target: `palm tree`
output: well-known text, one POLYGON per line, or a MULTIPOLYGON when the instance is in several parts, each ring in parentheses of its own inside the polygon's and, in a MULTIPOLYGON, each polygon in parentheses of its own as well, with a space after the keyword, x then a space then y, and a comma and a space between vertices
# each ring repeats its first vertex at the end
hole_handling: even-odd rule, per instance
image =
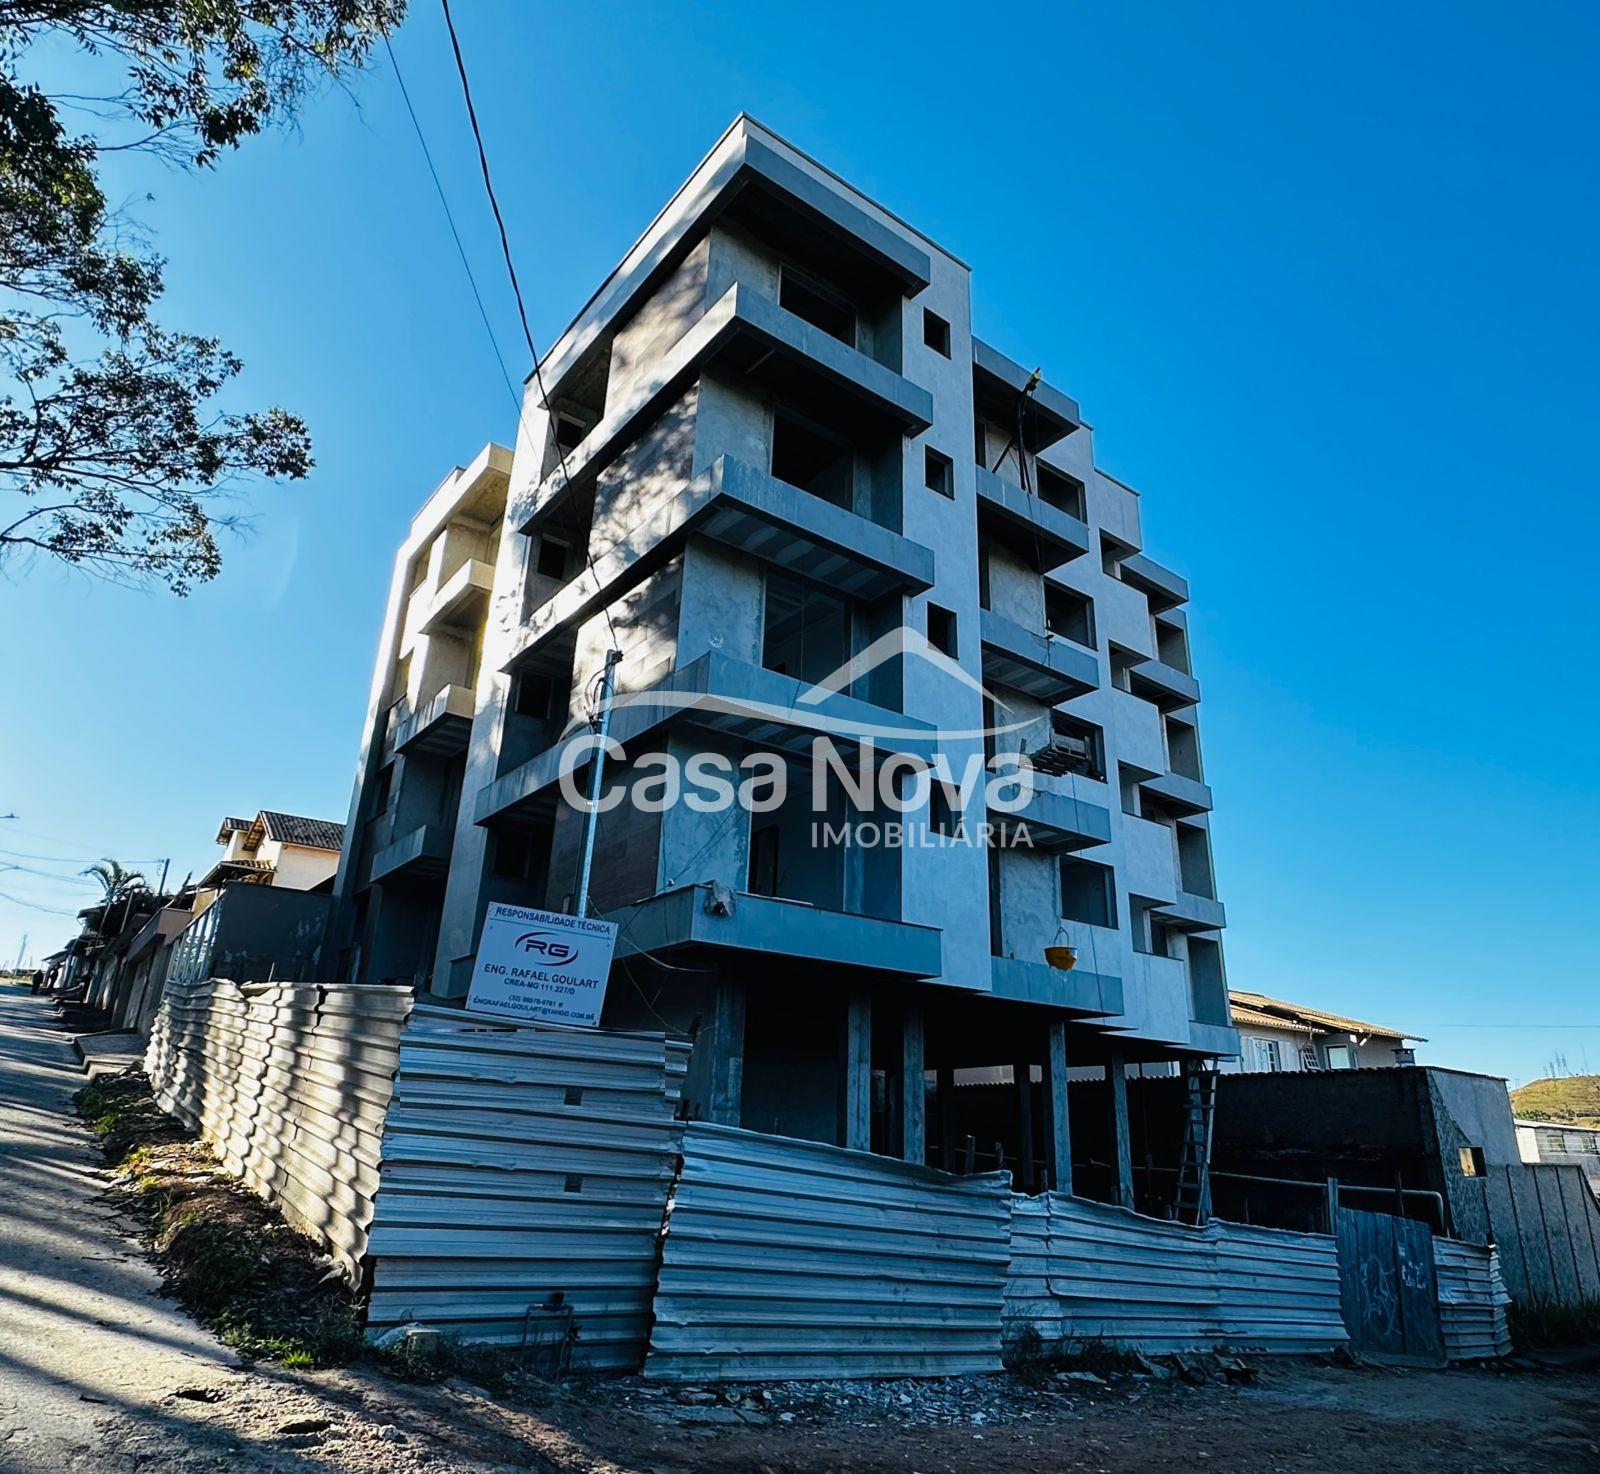
POLYGON ((96 929, 102 935, 110 935, 107 926, 112 907, 118 903, 123 903, 123 923, 127 919, 128 905, 136 894, 147 888, 144 878, 139 872, 127 869, 114 859, 105 859, 83 870, 81 874, 99 882, 104 893, 96 929))

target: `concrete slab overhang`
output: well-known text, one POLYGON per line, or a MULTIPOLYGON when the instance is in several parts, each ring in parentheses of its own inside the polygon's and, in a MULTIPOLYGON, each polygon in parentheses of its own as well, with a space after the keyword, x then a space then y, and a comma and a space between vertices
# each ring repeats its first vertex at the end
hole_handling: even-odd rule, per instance
POLYGON ((715 907, 709 887, 695 885, 664 892, 634 905, 608 913, 607 918, 619 924, 616 957, 656 954, 691 947, 728 949, 769 957, 783 957, 908 979, 938 977, 942 967, 942 933, 936 928, 817 907, 800 901, 736 892, 725 914, 715 907))
POLYGON ((1111 841, 1110 814, 1104 807, 1075 798, 1049 777, 1035 775, 1033 792, 1020 809, 1010 813, 989 809, 988 820, 996 829, 996 843, 1007 846, 1018 840, 1018 848, 1053 854, 1080 850, 1111 841), (1028 839, 1025 845, 1019 842, 1024 831, 1028 839))
POLYGON ((453 837, 451 829, 443 824, 425 824, 393 841, 374 855, 369 866, 368 883, 391 882, 402 878, 418 880, 442 877, 447 872, 453 837))
POLYGON ((467 560, 443 583, 431 599, 427 613, 419 626, 420 634, 431 635, 448 630, 470 629, 482 620, 493 587, 494 565, 478 560, 467 560))
POLYGON ((914 594, 933 586, 935 557, 931 549, 725 455, 651 512, 528 618, 505 665, 509 669, 550 638, 586 619, 679 554, 690 533, 705 536, 854 598, 875 599, 895 592, 914 594))
POLYGON ((1215 899, 1180 890, 1173 901, 1155 906, 1151 909, 1167 924, 1183 931, 1211 931, 1226 927, 1226 916, 1224 904, 1215 899))
POLYGON ((772 224, 775 211, 785 212, 782 219, 831 244, 851 276, 877 276, 883 283, 892 282, 905 297, 915 296, 931 284, 932 266, 927 252, 849 198, 849 187, 833 188, 781 152, 776 137, 752 119, 741 114, 555 343, 543 370, 544 381, 557 395, 566 376, 606 343, 614 330, 676 265, 719 217, 730 214, 772 224))
POLYGON ((1189 587, 1185 579, 1141 553, 1131 555, 1121 560, 1119 566, 1121 581, 1144 592, 1149 599, 1153 613, 1159 613, 1187 602, 1189 598, 1189 587))
POLYGON ((392 751, 412 755, 452 756, 467 750, 475 708, 475 695, 471 688, 449 684, 416 709, 396 719, 391 730, 392 751))
POLYGON ((757 386, 802 393, 813 402, 823 400, 828 423, 844 426, 864 421, 912 435, 925 431, 933 421, 933 397, 928 391, 785 309, 744 282, 732 285, 662 357, 655 370, 622 405, 607 414, 567 457, 565 478, 559 468, 545 479, 519 529, 529 533, 551 518, 561 518, 604 468, 638 437, 643 423, 663 411, 707 367, 721 364, 757 386))
MULTIPOLYGON (((975 337, 972 342, 974 399, 977 412, 1008 430, 1017 424, 1019 404, 1032 378, 1031 372, 975 337)), ((1028 397, 1029 405, 1021 420, 1027 449, 1037 453, 1074 432, 1082 423, 1077 401, 1041 380, 1028 397)))
POLYGON ((1230 1025, 1209 1024, 1191 1020, 1189 1026, 1188 1044, 1195 1053, 1216 1056, 1237 1056, 1241 1051, 1239 1036, 1236 1029, 1230 1025))
MULTIPOLYGON (((644 691, 622 694, 613 709, 609 733, 625 746, 673 725, 699 726, 746 741, 754 747, 806 757, 813 739, 827 735, 842 752, 869 744, 881 754, 902 753, 931 763, 938 734, 932 724, 710 651, 644 691)), ((561 767, 570 745, 590 736, 586 725, 570 731, 549 748, 481 790, 474 806, 475 821, 482 825, 518 814, 544 817, 554 810, 561 767)), ((579 772, 587 763, 586 754, 572 769, 579 772)))
POLYGON ((998 998, 1043 1005, 1088 1017, 1108 1017, 1124 1012, 1123 981, 1119 978, 1081 969, 1061 970, 1044 963, 1005 957, 992 957, 990 994, 998 998))
POLYGON ((1092 537, 1086 524, 979 465, 976 470, 978 524, 980 533, 1007 548, 1041 575, 1089 552, 1092 537))
POLYGON ((1186 816, 1211 811, 1213 807, 1213 796, 1209 786, 1202 781, 1169 771, 1140 781, 1139 787, 1159 799, 1165 808, 1180 815, 1186 816))
POLYGON ((986 683, 1007 687, 1053 705, 1096 689, 1100 684, 1098 660, 1094 654, 1060 638, 1029 629, 991 610, 982 610, 980 624, 983 678, 986 683))
POLYGON ((1128 668, 1129 689, 1133 694, 1149 701, 1164 711, 1196 704, 1200 698, 1200 688, 1197 680, 1191 675, 1156 659, 1150 658, 1128 668))

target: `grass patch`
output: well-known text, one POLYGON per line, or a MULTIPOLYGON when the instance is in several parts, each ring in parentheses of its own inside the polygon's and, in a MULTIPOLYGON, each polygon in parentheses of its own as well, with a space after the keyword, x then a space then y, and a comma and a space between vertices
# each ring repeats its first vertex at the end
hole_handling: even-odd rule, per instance
POLYGON ((210 1150, 157 1107, 142 1071, 130 1070, 86 1086, 76 1097, 76 1107, 99 1138, 109 1163, 117 1169, 116 1187, 126 1206, 146 1225, 167 1290, 241 1356, 305 1369, 345 1364, 364 1354, 359 1303, 341 1280, 326 1280, 329 1262, 314 1241, 287 1225, 277 1211, 227 1174, 210 1150))
POLYGON ((1589 1299, 1575 1303, 1562 1303, 1541 1296, 1512 1301, 1508 1314, 1508 1326, 1514 1345, 1520 1350, 1558 1346, 1600 1343, 1600 1299, 1589 1299))
POLYGON ((1058 1372, 1073 1371, 1089 1372, 1104 1379, 1142 1371, 1148 1363, 1138 1352, 1118 1343, 1090 1337, 1076 1339, 1056 1345, 1046 1342, 1031 1321, 1009 1334, 1002 1345, 1002 1364, 1014 1375, 1030 1383, 1042 1382, 1058 1372))

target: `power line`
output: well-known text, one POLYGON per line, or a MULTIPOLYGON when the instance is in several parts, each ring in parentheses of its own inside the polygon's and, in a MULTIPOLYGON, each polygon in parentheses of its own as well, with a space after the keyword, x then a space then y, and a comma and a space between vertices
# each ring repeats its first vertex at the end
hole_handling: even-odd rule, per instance
MULTIPOLYGON (((554 430, 547 391, 542 375, 542 364, 533 339, 504 220, 494 189, 486 149, 474 105, 464 58, 451 14, 449 0, 440 0, 479 162, 486 193, 495 220, 512 290, 516 301, 521 325, 532 364, 532 373, 547 420, 552 421, 548 431, 557 451, 563 490, 570 486, 571 478, 560 436, 554 430)), ((613 649, 621 649, 607 603, 600 607, 604 616, 613 649)), ((598 585, 599 579, 592 551, 585 545, 586 561, 598 585)))
POLYGON ((78 910, 63 909, 46 906, 14 895, 4 891, 0 891, 0 900, 6 901, 24 908, 57 916, 75 918, 79 915, 78 910))
POLYGON ((417 114, 400 70, 388 36, 385 32, 383 40, 400 91, 415 132, 486 332, 515 410, 520 416, 521 400, 511 379, 449 204, 417 114))

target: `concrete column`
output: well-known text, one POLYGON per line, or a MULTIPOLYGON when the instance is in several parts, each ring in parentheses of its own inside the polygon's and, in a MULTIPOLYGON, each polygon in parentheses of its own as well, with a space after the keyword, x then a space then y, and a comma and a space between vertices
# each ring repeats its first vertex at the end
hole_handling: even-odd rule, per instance
POLYGON ((901 1090, 901 1154, 903 1159, 919 1166, 924 1165, 926 1157, 926 1106, 924 1021, 921 1007, 909 1003, 904 1010, 902 1021, 901 1090))
POLYGON ((1031 1191, 1034 1185, 1034 1152, 1031 1065, 1024 1059, 1013 1064, 1013 1074, 1018 1122, 1019 1160, 1013 1184, 1022 1191, 1031 1191))
POLYGON ((743 984, 724 978, 717 983, 708 1043, 710 1047, 709 1076, 707 1084, 706 1119, 716 1123, 737 1126, 741 1125, 743 1059, 745 1046, 746 1000, 743 984))
POLYGON ((851 1149, 871 1150, 871 1043, 872 1011, 870 994, 853 994, 846 1002, 844 1024, 843 1059, 844 1068, 842 1113, 843 1117, 842 1144, 851 1149))
POLYGON ((1072 1184, 1065 1020, 1053 1020, 1047 1026, 1047 1055, 1044 1072, 1044 1083, 1046 1107, 1047 1155, 1050 1164, 1051 1184, 1057 1192, 1072 1193, 1072 1184))
POLYGON ((1114 1174, 1113 1185, 1113 1202, 1132 1209, 1134 1204, 1130 1133, 1124 1056, 1112 1053, 1107 1062, 1106 1071, 1110 1102, 1109 1143, 1114 1174))

